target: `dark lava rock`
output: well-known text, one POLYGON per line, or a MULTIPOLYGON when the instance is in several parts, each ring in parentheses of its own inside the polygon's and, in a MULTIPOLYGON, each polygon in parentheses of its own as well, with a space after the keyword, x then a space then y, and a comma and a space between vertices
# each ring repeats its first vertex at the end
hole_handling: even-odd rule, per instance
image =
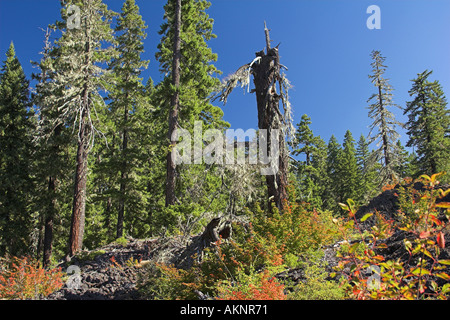
POLYGON ((61 265, 64 272, 70 268, 76 272, 70 273, 69 278, 74 281, 67 281, 62 289, 50 295, 47 299, 50 300, 138 300, 142 298, 136 286, 139 269, 138 261, 149 259, 153 248, 157 245, 157 240, 132 240, 126 245, 112 244, 97 250, 89 252, 84 252, 74 257, 68 262, 61 265))

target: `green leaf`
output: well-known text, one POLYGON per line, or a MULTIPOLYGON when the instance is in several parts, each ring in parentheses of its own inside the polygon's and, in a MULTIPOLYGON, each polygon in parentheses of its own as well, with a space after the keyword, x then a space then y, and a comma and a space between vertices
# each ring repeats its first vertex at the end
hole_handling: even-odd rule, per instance
POLYGON ((359 221, 364 222, 365 221, 373 215, 373 213, 369 213, 365 215, 361 218, 361 220, 359 221))
POLYGON ((446 283, 448 284, 444 284, 442 288, 442 293, 444 294, 448 294, 446 293, 450 292, 450 283, 446 283))
POLYGON ((361 243, 355 243, 350 247, 349 252, 350 253, 352 253, 356 251, 360 244, 361 243))
POLYGON ((412 255, 414 255, 418 253, 418 251, 419 253, 422 247, 421 244, 418 244, 414 249, 412 252, 412 255))
POLYGON ((443 260, 438 260, 438 262, 439 264, 450 265, 450 259, 441 259, 443 260))
POLYGON ((349 209, 348 205, 342 203, 338 203, 341 208, 346 211, 349 211, 349 209))
POLYGON ((424 268, 418 267, 411 270, 412 275, 413 274, 416 275, 428 275, 432 273, 428 270, 424 268))
POLYGON ((431 281, 431 287, 434 292, 436 292, 438 290, 438 286, 436 282, 435 281, 431 281))
POLYGON ((448 281, 449 279, 450 281, 450 276, 444 272, 439 272, 441 273, 437 273, 434 275, 440 278, 448 281))
POLYGON ((422 252, 426 255, 432 259, 434 259, 430 252, 426 249, 424 248, 422 252))

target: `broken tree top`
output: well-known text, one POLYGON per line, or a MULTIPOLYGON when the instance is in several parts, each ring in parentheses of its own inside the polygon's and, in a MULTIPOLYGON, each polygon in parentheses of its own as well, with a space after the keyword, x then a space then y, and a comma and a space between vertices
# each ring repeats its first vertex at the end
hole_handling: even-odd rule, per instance
POLYGON ((266 44, 266 50, 262 50, 256 53, 256 57, 253 61, 242 66, 233 74, 228 77, 222 84, 215 99, 220 99, 225 105, 231 92, 238 86, 247 87, 247 91, 256 94, 258 115, 258 125, 259 129, 265 129, 269 134, 274 130, 279 130, 278 142, 278 146, 273 146, 268 140, 267 151, 276 148, 279 150, 278 162, 280 170, 272 176, 266 176, 268 189, 269 207, 270 209, 272 201, 280 210, 287 199, 287 183, 289 159, 289 150, 287 147, 286 139, 293 139, 295 130, 293 123, 291 105, 289 101, 289 90, 291 86, 282 69, 288 70, 280 62, 278 46, 271 48, 270 30, 264 22, 264 28, 266 44), (254 89, 250 91, 250 75, 253 75, 254 89))

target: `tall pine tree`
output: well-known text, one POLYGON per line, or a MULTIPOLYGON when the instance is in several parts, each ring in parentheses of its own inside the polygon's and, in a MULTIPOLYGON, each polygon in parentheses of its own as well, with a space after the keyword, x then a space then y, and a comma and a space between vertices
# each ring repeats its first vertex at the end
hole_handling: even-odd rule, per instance
POLYGON ((374 120, 370 126, 370 144, 377 142, 378 147, 373 154, 376 160, 382 162, 381 179, 381 183, 387 183, 392 182, 398 179, 398 174, 395 170, 398 160, 397 156, 398 152, 396 145, 399 135, 396 130, 396 126, 402 125, 395 119, 394 114, 388 109, 392 107, 400 107, 393 102, 392 87, 387 79, 383 77, 387 67, 384 63, 385 59, 379 51, 372 51, 371 56, 373 60, 372 65, 372 73, 369 77, 372 83, 377 89, 375 93, 371 95, 367 102, 372 102, 369 106, 369 117, 374 120))
POLYGON ((314 208, 322 208, 322 198, 325 185, 325 181, 327 181, 326 166, 326 143, 319 137, 315 137, 311 129, 310 128, 311 120, 306 114, 302 116, 300 123, 297 126, 298 128, 295 134, 295 140, 296 144, 294 146, 293 155, 304 155, 305 159, 304 161, 297 161, 297 178, 299 185, 301 200, 310 203, 314 208))
POLYGON ((142 60, 141 56, 144 52, 143 42, 147 35, 145 31, 146 27, 139 10, 134 0, 126 0, 123 5, 116 28, 118 47, 118 57, 111 62, 110 67, 114 74, 116 83, 109 94, 111 115, 114 123, 113 130, 120 132, 121 138, 119 150, 116 155, 116 159, 113 163, 119 165, 112 168, 111 175, 114 171, 119 173, 118 212, 116 235, 117 239, 124 235, 124 223, 126 210, 130 214, 138 214, 139 209, 142 197, 142 190, 138 190, 138 169, 142 166, 139 160, 140 151, 145 147, 140 140, 138 129, 142 125, 138 120, 144 120, 138 116, 148 107, 148 98, 144 95, 145 90, 141 76, 142 71, 148 67, 148 61, 142 60))
POLYGON ((0 256, 7 254, 16 255, 27 254, 30 243, 31 225, 30 196, 33 186, 30 167, 32 152, 32 136, 34 128, 34 123, 29 94, 29 82, 16 55, 14 45, 12 42, 6 54, 6 59, 1 70, 0 79, 0 256))
POLYGON ((69 120, 77 135, 77 148, 72 217, 69 240, 69 255, 73 255, 81 249, 83 241, 85 222, 87 180, 88 174, 88 156, 94 143, 95 136, 99 133, 95 125, 96 109, 106 107, 99 91, 107 88, 107 84, 110 80, 104 66, 115 54, 115 48, 107 45, 114 41, 113 34, 110 24, 113 14, 101 0, 85 0, 81 1, 67 0, 62 2, 61 19, 56 25, 62 34, 55 45, 55 80, 61 91, 61 99, 57 100, 62 111, 61 121, 69 120), (72 22, 78 20, 79 24, 72 22))
POLYGON ((312 201, 318 209, 324 209, 324 203, 329 185, 329 178, 327 172, 327 145, 323 139, 319 136, 314 137, 315 151, 313 154, 311 162, 313 170, 312 173, 314 184, 314 198, 312 201))
POLYGON ((376 163, 372 160, 376 157, 371 156, 374 151, 370 151, 369 144, 363 134, 357 142, 356 157, 358 165, 358 169, 359 183, 358 187, 361 200, 366 201, 372 198, 377 190, 379 185, 379 176, 377 168, 378 163, 376 163))
MULTIPOLYGON (((186 184, 182 189, 187 189, 192 181, 175 181, 183 175, 182 170, 199 170, 203 172, 205 168, 201 169, 196 165, 192 165, 187 168, 176 168, 171 160, 171 151, 175 143, 170 137, 176 128, 183 128, 193 133, 194 123, 199 120, 203 122, 203 129, 210 128, 224 129, 229 125, 222 120, 223 112, 220 108, 212 105, 209 98, 213 90, 218 87, 220 81, 214 76, 220 73, 213 63, 217 60, 217 56, 208 46, 207 42, 216 36, 212 33, 213 21, 206 12, 212 3, 204 0, 181 0, 181 17, 178 13, 179 0, 169 0, 165 6, 165 20, 159 33, 162 37, 156 57, 160 64, 160 72, 166 75, 162 82, 155 87, 154 104, 160 108, 155 113, 156 120, 167 124, 162 127, 161 141, 166 143, 161 149, 166 151, 166 205, 172 205, 177 203, 177 187, 182 183, 186 184), (179 68, 174 68, 179 62, 179 68)), ((202 179, 202 183, 208 181, 208 179, 202 179)))
POLYGON ((356 154, 355 141, 351 132, 347 130, 344 137, 343 148, 338 161, 339 175, 339 182, 341 185, 341 193, 339 197, 341 202, 345 203, 349 199, 356 201, 360 201, 359 187, 359 183, 358 168, 356 154))
POLYGON ((427 70, 417 75, 416 79, 412 80, 413 84, 409 93, 414 99, 408 103, 403 113, 409 117, 406 126, 409 139, 406 145, 408 147, 413 147, 418 157, 417 161, 421 174, 432 174, 450 170, 450 111, 446 108, 447 101, 440 84, 437 80, 432 82, 427 79, 433 72, 427 70))
POLYGON ((296 125, 298 128, 295 135, 296 141, 299 146, 293 152, 294 155, 305 154, 305 162, 306 166, 311 166, 311 161, 312 155, 315 151, 314 140, 314 136, 312 131, 309 127, 311 124, 311 120, 305 113, 301 119, 300 123, 296 125))
POLYGON ((33 96, 33 102, 36 107, 38 116, 36 157, 36 191, 38 195, 35 204, 39 213, 42 232, 38 246, 38 254, 43 253, 43 266, 49 266, 53 251, 53 244, 56 219, 62 216, 62 204, 70 200, 67 190, 71 176, 71 166, 73 162, 70 157, 71 149, 71 132, 68 128, 69 124, 61 121, 59 106, 56 102, 61 98, 61 92, 54 80, 56 71, 53 64, 54 59, 51 55, 53 46, 50 40, 52 30, 47 28, 44 47, 41 60, 33 63, 39 68, 39 74, 33 74, 33 78, 38 81, 33 96))
POLYGON ((328 143, 327 148, 327 162, 326 160, 327 168, 327 174, 329 181, 328 191, 325 195, 325 208, 329 210, 338 211, 338 203, 343 201, 340 196, 342 192, 342 187, 340 181, 340 158, 341 160, 343 150, 336 137, 332 135, 328 143))

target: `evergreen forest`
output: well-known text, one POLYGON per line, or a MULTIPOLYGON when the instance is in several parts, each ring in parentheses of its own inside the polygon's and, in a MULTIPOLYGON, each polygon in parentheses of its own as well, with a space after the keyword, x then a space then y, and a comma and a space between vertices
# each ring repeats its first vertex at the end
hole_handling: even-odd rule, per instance
POLYGON ((449 253, 450 113, 443 87, 431 70, 415 70, 415 79, 401 79, 409 85, 409 101, 396 101, 388 57, 375 48, 364 57, 370 69, 366 83, 372 94, 364 101, 370 125, 367 133, 346 131, 345 136, 333 135, 326 141, 311 127, 321 119, 311 119, 307 106, 290 105, 289 66, 283 66, 283 44, 275 47, 268 27, 261 22, 261 51, 246 61, 236 61, 236 72, 226 77, 215 67, 218 56, 208 44, 218 36, 213 31, 214 19, 207 13, 212 4, 205 0, 161 0, 164 11, 156 54, 152 61, 144 60, 148 28, 136 0, 123 0, 122 10, 114 13, 103 0, 62 0, 54 4, 61 7, 59 18, 43 28, 40 60, 32 61, 34 73, 28 79, 16 52, 14 42, 2 50, 0 77, 0 299, 44 298, 68 285, 68 267, 102 255, 110 245, 126 246, 137 241, 158 242, 158 255, 130 258, 125 261, 107 260, 112 267, 133 269, 137 277, 136 287, 144 299, 220 299, 224 300, 315 299, 448 299, 450 292, 449 253), (227 104, 232 104, 235 87, 254 97, 258 128, 242 142, 236 137, 228 144, 217 137, 225 137, 233 125, 223 119, 227 104), (395 198, 395 208, 388 213, 386 207, 367 208, 387 195, 395 198), (387 249, 394 238, 403 253, 391 258, 387 249), (162 79, 157 82, 143 75, 147 69, 158 69, 162 79), (324 257, 330 247, 337 252, 332 268, 324 257), (405 145, 400 141, 400 131, 408 133, 405 145), (300 115, 298 123, 294 123, 293 111, 300 115), (395 119, 400 112, 407 121, 395 119))

